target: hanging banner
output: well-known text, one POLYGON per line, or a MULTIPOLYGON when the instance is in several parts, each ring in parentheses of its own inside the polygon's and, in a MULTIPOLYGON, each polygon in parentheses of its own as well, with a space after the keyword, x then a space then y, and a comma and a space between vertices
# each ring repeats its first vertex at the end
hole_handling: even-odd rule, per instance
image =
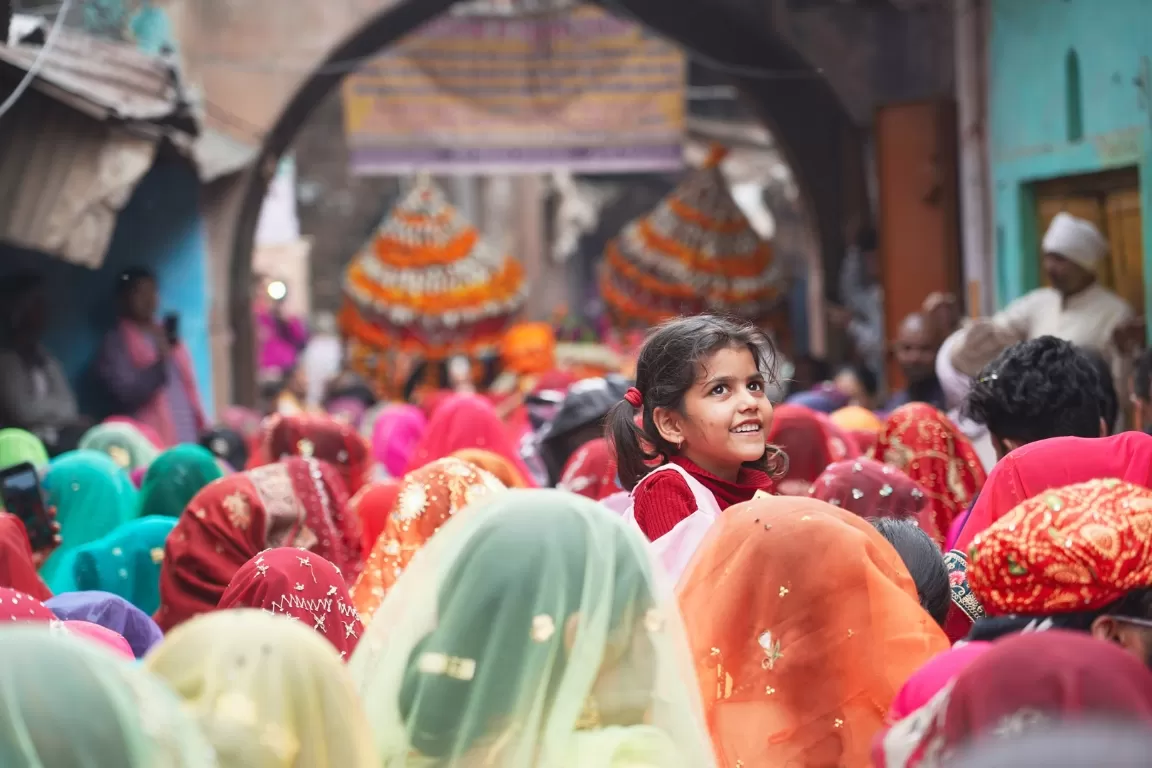
POLYGON ((440 174, 534 173, 563 169, 581 173, 666 171, 681 168, 681 144, 685 126, 686 61, 679 49, 640 26, 619 19, 598 8, 583 5, 564 12, 520 18, 500 19, 445 16, 409 37, 346 79, 343 86, 345 125, 354 175, 408 174, 423 171, 440 174))

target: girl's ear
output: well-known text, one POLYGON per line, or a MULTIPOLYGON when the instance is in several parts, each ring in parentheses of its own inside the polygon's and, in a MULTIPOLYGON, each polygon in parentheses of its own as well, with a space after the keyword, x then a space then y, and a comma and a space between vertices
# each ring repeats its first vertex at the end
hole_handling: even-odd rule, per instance
POLYGON ((679 447, 684 443, 683 426, 683 417, 676 409, 656 408, 653 411, 653 421, 660 436, 667 442, 679 447))

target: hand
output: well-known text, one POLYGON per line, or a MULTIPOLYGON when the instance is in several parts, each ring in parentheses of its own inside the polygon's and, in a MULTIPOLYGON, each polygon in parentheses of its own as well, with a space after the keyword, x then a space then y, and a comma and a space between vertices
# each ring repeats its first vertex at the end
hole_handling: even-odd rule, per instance
POLYGON ((47 547, 38 549, 32 553, 32 560, 34 565, 38 570, 50 555, 62 544, 61 526, 56 519, 57 511, 55 507, 48 507, 46 513, 51 521, 50 526, 54 534, 52 544, 47 547))
POLYGON ((1118 325, 1113 332, 1112 340, 1117 349, 1126 355, 1134 354, 1144 348, 1147 334, 1146 322, 1143 317, 1133 317, 1118 325))

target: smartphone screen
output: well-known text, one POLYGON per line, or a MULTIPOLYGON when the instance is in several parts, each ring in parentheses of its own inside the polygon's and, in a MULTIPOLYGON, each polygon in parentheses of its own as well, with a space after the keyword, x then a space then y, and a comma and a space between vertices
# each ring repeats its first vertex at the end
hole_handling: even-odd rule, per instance
POLYGON ((48 548, 54 542, 54 535, 40 484, 38 473, 32 464, 24 463, 7 469, 0 473, 0 497, 7 512, 16 516, 23 522, 34 550, 48 548))
POLYGON ((164 316, 164 328, 167 339, 170 345, 175 345, 179 339, 179 316, 173 312, 164 316))

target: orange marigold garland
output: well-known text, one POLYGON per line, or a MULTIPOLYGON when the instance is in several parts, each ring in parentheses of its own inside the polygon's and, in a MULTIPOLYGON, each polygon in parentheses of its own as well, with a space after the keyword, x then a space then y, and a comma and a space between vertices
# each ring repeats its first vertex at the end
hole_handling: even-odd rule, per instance
POLYGON ((397 355, 439 362, 455 354, 477 355, 494 353, 511 318, 523 305, 527 290, 522 265, 514 258, 496 251, 447 201, 441 190, 428 180, 421 180, 393 211, 346 270, 344 284, 346 303, 341 315, 342 330, 349 339, 350 359, 356 369, 388 391, 395 385, 379 378, 397 355))
POLYGON ((708 311, 728 313, 756 320, 766 316, 784 292, 782 271, 774 261, 770 245, 757 235, 731 194, 718 166, 727 152, 717 148, 703 168, 691 174, 648 215, 629 224, 606 248, 601 281, 601 295, 612 313, 625 325, 650 325, 671 317, 708 311))

